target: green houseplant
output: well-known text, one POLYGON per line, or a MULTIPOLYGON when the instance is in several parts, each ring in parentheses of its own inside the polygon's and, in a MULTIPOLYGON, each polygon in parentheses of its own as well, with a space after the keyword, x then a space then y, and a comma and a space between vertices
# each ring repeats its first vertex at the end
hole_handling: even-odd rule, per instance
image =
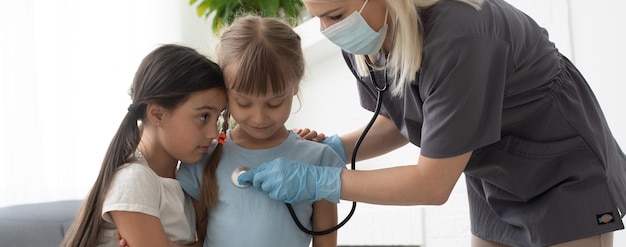
POLYGON ((295 26, 301 22, 305 12, 303 5, 302 0, 190 0, 188 5, 195 6, 197 13, 199 17, 209 18, 213 13, 212 30, 217 33, 220 31, 221 27, 228 25, 238 16, 247 13, 254 14, 265 17, 279 17, 283 19, 292 26, 295 26))

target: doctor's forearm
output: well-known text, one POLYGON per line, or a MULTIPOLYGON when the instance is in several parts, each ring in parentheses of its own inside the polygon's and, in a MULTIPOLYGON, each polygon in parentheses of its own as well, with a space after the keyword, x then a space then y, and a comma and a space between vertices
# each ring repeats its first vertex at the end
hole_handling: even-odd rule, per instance
MULTIPOLYGON (((403 146, 409 142, 404 136, 402 136, 394 124, 390 119, 380 115, 375 122, 366 135, 358 150, 357 161, 373 158, 389 152, 403 146)), ((350 133, 344 135, 340 137, 344 145, 348 162, 351 163, 352 155, 356 143, 362 132, 365 126, 350 133)))
POLYGON ((344 170, 341 175, 341 199, 350 201, 354 201, 382 205, 440 205, 446 201, 439 199, 443 197, 432 191, 427 191, 427 189, 415 183, 413 176, 415 165, 404 166, 375 170, 344 170))
POLYGON ((362 202, 385 205, 440 205, 446 202, 464 169, 472 152, 468 152, 454 157, 436 159, 419 156, 418 164, 394 167, 375 170, 352 170, 344 169, 341 174, 341 199, 362 202))

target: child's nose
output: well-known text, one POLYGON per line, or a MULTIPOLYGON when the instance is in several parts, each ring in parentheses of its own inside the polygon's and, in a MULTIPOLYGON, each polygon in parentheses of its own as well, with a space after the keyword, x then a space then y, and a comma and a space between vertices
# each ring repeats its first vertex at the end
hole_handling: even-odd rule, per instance
POLYGON ((209 125, 207 128, 206 133, 206 137, 209 139, 216 139, 218 136, 218 131, 217 124, 213 124, 215 125, 209 125))
POLYGON ((263 123, 267 117, 267 116, 266 112, 262 109, 254 109, 252 115, 252 121, 255 123, 263 123))

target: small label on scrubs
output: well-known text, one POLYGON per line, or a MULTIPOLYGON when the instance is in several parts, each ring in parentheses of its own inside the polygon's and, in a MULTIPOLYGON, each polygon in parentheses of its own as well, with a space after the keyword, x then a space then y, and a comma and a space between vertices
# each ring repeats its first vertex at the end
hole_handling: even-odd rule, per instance
POLYGON ((614 222, 614 218, 611 212, 607 212, 609 213, 605 213, 597 215, 596 216, 598 224, 601 225, 610 223, 614 222))

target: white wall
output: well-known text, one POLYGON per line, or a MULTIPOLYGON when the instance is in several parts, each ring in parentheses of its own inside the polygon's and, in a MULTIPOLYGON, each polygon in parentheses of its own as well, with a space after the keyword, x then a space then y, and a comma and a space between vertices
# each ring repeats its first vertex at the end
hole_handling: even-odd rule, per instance
POLYGON ((136 1, 114 0, 109 1, 37 0, 0 1, 0 206, 67 199, 83 198, 94 182, 108 144, 127 110, 130 99, 127 93, 141 59, 158 45, 166 43, 178 43, 188 45, 203 51, 208 50, 210 25, 195 16, 195 9, 187 5, 188 1, 148 0, 136 1))
POLYGON ((626 51, 624 47, 626 40, 626 17, 623 12, 626 8, 626 1, 616 0, 598 0, 592 1, 570 0, 572 19, 571 17, 574 62, 593 88, 599 101, 602 106, 612 130, 623 150, 626 150, 626 118, 624 114, 626 88, 626 78, 623 73, 626 69, 626 51))
MULTIPOLYGON (((570 0, 573 53, 573 62, 583 74, 594 91, 602 107, 610 127, 623 151, 626 151, 626 117, 624 109, 626 105, 626 79, 624 75, 626 68, 624 44, 626 40, 626 35, 623 30, 626 25, 626 17, 623 11, 626 7, 626 2, 619 0, 597 0, 593 1, 575 0, 570 0)), ((626 231, 622 230, 615 233, 615 241, 614 246, 626 246, 626 231)))
MULTIPOLYGON (((551 40, 556 43, 561 52, 572 59, 588 80, 597 95, 618 142, 626 148, 626 119, 622 114, 626 101, 623 96, 626 88, 621 72, 626 64, 622 59, 626 54, 621 45, 626 39, 622 30, 626 20, 622 12, 626 7, 626 2, 615 0, 599 0, 593 1, 571 0, 509 0, 510 3, 523 10, 549 31, 551 40)), ((383 236, 387 244, 422 244, 423 246, 454 247, 470 246, 469 212, 463 176, 455 188, 448 202, 441 206, 407 207, 389 207, 358 204, 354 218, 339 233, 340 244, 368 244, 379 243, 380 235, 395 234, 383 236), (386 216, 378 221, 369 220, 379 214, 386 216), (421 223, 412 222, 421 219, 421 223)), ((355 84, 355 80, 347 68, 339 53, 339 49, 319 35, 317 20, 297 28, 303 37, 305 49, 309 64, 307 79, 302 86, 302 108, 293 114, 288 123, 291 127, 308 127, 328 134, 345 133, 366 124, 371 115, 359 107, 355 84)), ((419 153, 419 148, 408 145, 395 153, 356 164, 358 169, 371 169, 394 165, 414 163, 419 153)), ((617 231, 614 246, 626 246, 626 231, 617 231)), ((348 212, 351 202, 341 202, 340 208, 344 214, 348 212)))

